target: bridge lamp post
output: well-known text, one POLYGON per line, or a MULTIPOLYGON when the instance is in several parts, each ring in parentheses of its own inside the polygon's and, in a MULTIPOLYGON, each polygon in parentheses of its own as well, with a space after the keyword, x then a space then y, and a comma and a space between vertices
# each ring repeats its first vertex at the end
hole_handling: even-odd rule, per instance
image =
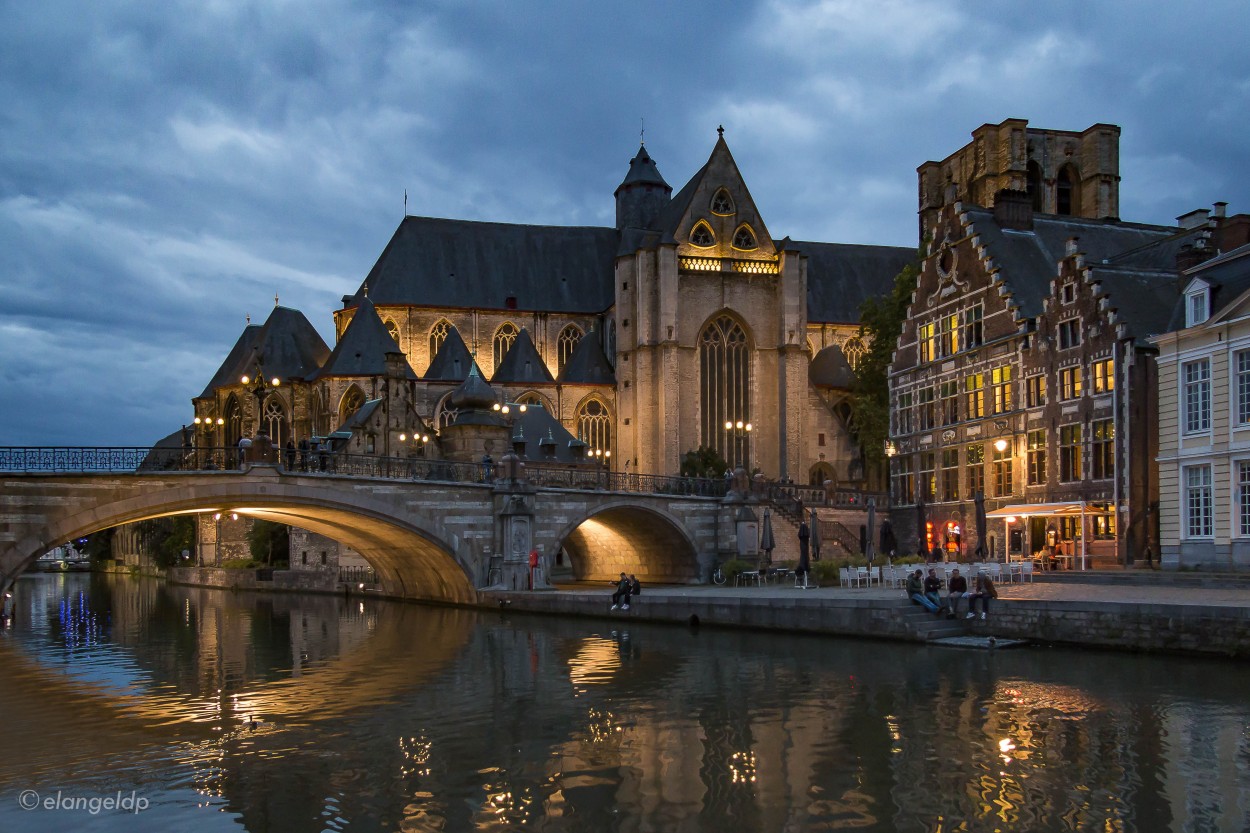
POLYGON ((887 459, 887 467, 886 471, 887 479, 887 492, 890 497, 892 506, 894 497, 893 492, 894 484, 892 463, 893 459, 898 453, 898 449, 891 439, 887 438, 884 445, 884 453, 887 459))
POLYGON ((733 421, 728 419, 724 425, 725 431, 730 435, 733 445, 733 459, 731 463, 734 468, 745 467, 750 448, 749 440, 753 427, 752 423, 741 420, 733 421), (746 454, 742 453, 745 445, 746 454))
MULTIPOLYGON (((217 445, 214 435, 214 430, 221 430, 225 423, 224 418, 220 417, 214 418, 210 416, 195 416, 194 423, 197 428, 202 428, 203 432, 202 440, 199 442, 200 448, 208 450, 211 458, 211 449, 217 445)), ((197 451, 197 467, 199 467, 199 456, 197 451)))
POLYGON ((264 414, 263 410, 264 402, 270 390, 279 388, 281 383, 279 378, 275 376, 267 380, 263 371, 263 359, 259 358, 256 361, 256 371, 254 376, 243 375, 240 381, 245 386, 251 385, 250 391, 256 399, 257 405, 256 413, 257 423, 256 434, 267 434, 264 424, 264 414))
POLYGON ((401 432, 398 436, 400 443, 405 444, 408 450, 408 456, 424 456, 426 445, 430 440, 430 436, 426 433, 416 432, 409 434, 405 432, 401 432))

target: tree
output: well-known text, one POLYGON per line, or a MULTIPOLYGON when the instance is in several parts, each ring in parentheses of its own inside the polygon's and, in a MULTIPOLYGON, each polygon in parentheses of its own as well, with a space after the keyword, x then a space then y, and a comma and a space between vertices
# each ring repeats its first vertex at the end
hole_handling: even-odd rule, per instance
POLYGON ((853 390, 853 417, 859 444, 867 461, 874 464, 882 462, 885 444, 889 437, 889 368, 898 337, 901 333, 920 272, 923 247, 915 261, 905 266, 895 278, 892 291, 887 295, 867 298, 861 306, 860 336, 869 342, 869 348, 856 369, 856 378, 853 390))
POLYGON ((249 547, 253 560, 262 561, 269 566, 274 566, 275 562, 284 564, 289 559, 289 526, 260 519, 255 519, 248 534, 249 547))
POLYGON ((715 449, 705 446, 700 446, 698 450, 686 452, 681 462, 680 473, 682 477, 715 478, 721 478, 729 468, 729 464, 715 449))

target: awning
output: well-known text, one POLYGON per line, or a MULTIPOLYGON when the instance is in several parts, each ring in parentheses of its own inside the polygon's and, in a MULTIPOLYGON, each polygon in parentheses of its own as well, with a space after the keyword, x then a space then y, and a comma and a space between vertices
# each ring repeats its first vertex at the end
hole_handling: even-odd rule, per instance
POLYGON ((986 518, 1027 517, 1043 515, 1049 516, 1058 515, 1078 515, 1091 511, 1088 504, 1082 501, 1010 505, 986 512, 986 518))

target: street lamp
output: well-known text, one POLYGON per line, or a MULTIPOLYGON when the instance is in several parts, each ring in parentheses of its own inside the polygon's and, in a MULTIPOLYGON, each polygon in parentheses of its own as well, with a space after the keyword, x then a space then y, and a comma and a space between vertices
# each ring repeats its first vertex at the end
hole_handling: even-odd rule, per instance
POLYGON ((749 456, 742 453, 742 447, 745 441, 749 453, 749 437, 753 429, 752 423, 739 420, 727 420, 724 424, 725 431, 730 434, 733 440, 734 458, 732 463, 735 468, 745 465, 744 457, 749 456))
POLYGON ((426 445, 430 440, 430 434, 418 431, 411 434, 402 431, 398 436, 400 443, 408 444, 409 456, 415 454, 423 456, 426 445))
POLYGON ((263 373, 263 358, 258 356, 256 360, 256 371, 254 376, 243 375, 240 380, 244 386, 252 385, 251 392, 255 397, 257 402, 257 408, 256 412, 257 422, 256 434, 265 433, 263 408, 265 399, 270 389, 280 387, 281 382, 277 375, 268 380, 263 373))

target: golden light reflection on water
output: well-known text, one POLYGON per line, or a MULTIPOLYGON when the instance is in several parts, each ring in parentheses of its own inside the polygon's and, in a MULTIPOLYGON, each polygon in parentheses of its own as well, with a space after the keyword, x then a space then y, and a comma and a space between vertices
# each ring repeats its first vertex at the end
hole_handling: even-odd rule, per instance
POLYGON ((1250 708, 1243 702, 1244 672, 1185 692, 1171 669, 1133 658, 1113 674, 1114 660, 1071 654, 934 655, 905 646, 775 638, 639 627, 599 636, 586 621, 499 618, 397 605, 263 599, 114 587, 111 621, 103 599, 69 596, 44 630, 0 640, 0 710, 15 723, 4 741, 22 757, 0 760, 0 830, 5 827, 3 792, 38 775, 62 784, 125 758, 134 778, 169 779, 192 789, 201 808, 232 808, 244 829, 552 830, 643 829, 683 831, 894 829, 937 831, 1142 829, 1136 805, 1173 827, 1239 830, 1236 807, 1218 800, 1246 787, 1244 773, 1223 761, 1250 760, 1250 708), (126 619, 164 609, 170 620, 145 638, 126 619), (73 748, 48 749, 48 738, 75 737, 73 748), (1208 706, 1220 690, 1220 710, 1208 706))

